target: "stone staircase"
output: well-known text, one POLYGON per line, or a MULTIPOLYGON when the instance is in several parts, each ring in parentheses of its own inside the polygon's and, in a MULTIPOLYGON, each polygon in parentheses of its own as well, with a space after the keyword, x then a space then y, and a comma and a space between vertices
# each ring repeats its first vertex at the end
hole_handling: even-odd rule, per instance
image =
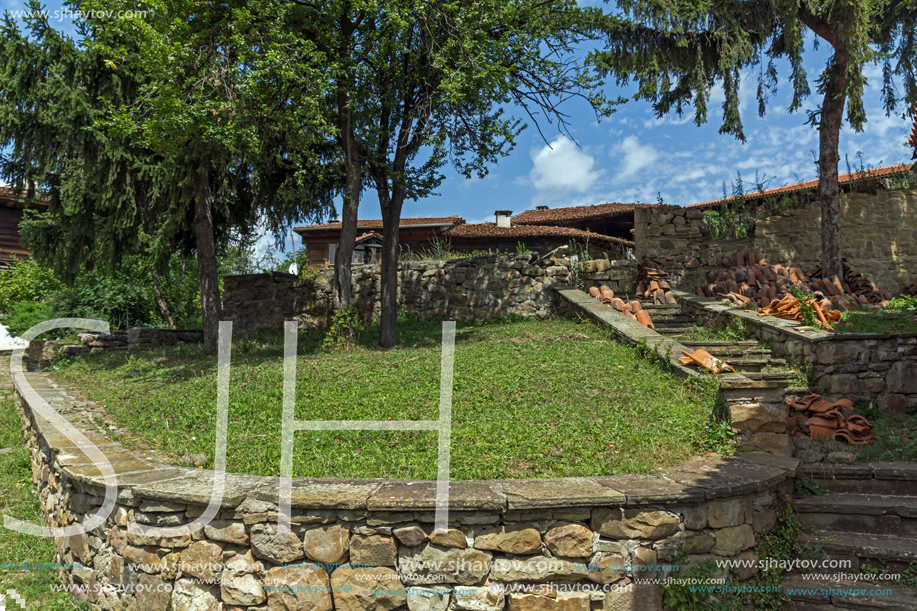
POLYGON ((656 305, 649 302, 641 302, 641 306, 649 313, 657 332, 673 339, 686 347, 694 349, 703 348, 714 356, 723 360, 748 379, 757 380, 791 380, 795 374, 786 371, 786 360, 774 357, 770 349, 764 348, 756 340, 738 341, 687 341, 682 339, 686 333, 695 328, 694 317, 690 314, 682 312, 680 306, 676 304, 656 305))
POLYGON ((791 608, 812 611, 834 609, 917 610, 917 591, 898 581, 864 577, 864 567, 869 566, 899 574, 917 562, 917 464, 874 462, 848 465, 814 464, 800 466, 800 473, 808 476, 825 493, 794 501, 797 516, 804 525, 817 529, 814 534, 804 533, 801 538, 807 549, 803 559, 841 561, 848 564, 810 569, 808 580, 802 572, 791 574, 784 585, 794 602, 791 608), (830 589, 829 593, 790 593, 791 589, 830 589), (822 578, 811 579, 820 573, 822 578))

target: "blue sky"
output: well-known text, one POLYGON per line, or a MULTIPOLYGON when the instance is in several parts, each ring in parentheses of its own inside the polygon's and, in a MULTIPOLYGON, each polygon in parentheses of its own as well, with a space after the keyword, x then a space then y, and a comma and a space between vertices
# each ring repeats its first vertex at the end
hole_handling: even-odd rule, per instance
MULTIPOLYGON (((632 101, 620 107, 612 117, 599 122, 584 102, 573 102, 564 109, 570 116, 570 138, 558 132, 556 126, 543 124, 546 143, 531 125, 519 136, 515 150, 491 169, 486 178, 469 180, 449 170, 438 196, 404 204, 403 217, 460 215, 470 222, 493 222, 494 209, 510 209, 517 214, 541 204, 555 207, 613 202, 656 202, 659 195, 668 203, 683 205, 722 197, 724 181, 729 189, 738 171, 749 184, 758 172, 770 188, 816 177, 814 155, 818 145, 817 130, 805 124, 807 113, 819 100, 814 93, 799 112, 786 113, 792 92, 789 86, 780 87, 776 96, 772 96, 765 118, 758 118, 754 74, 741 90, 742 116, 747 142, 719 133, 722 92, 713 91, 707 125, 694 126, 692 113, 656 118, 649 103, 632 101)), ((911 123, 898 114, 887 118, 879 100, 881 73, 877 66, 867 69, 868 84, 864 100, 868 121, 862 133, 855 133, 846 125, 841 132, 841 173, 846 172, 845 154, 856 168, 860 165, 859 152, 868 168, 909 161, 913 152, 905 147, 911 123)), ((827 44, 814 52, 808 44, 806 67, 812 91, 827 56, 827 44)), ((366 191, 360 209, 360 218, 380 218, 378 201, 374 192, 366 191)), ((607 85, 608 97, 627 96, 632 90, 623 90, 607 85)), ((0 7, 15 11, 23 6, 12 0, 0 0, 0 7)), ((48 2, 47 10, 59 10, 59 3, 48 2)), ((781 82, 786 84, 789 72, 780 71, 781 82)), ((72 26, 62 22, 63 29, 72 30, 72 26)), ((265 248, 271 241, 266 238, 261 243, 265 248)))

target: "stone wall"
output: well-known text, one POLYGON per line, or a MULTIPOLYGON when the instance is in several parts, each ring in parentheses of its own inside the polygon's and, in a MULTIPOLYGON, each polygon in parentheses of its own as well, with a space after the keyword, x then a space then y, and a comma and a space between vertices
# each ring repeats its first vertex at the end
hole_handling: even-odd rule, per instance
POLYGON ((111 351, 132 352, 138 349, 201 342, 203 337, 202 331, 138 327, 130 329, 126 332, 102 333, 79 333, 80 345, 64 346, 60 353, 65 356, 86 352, 111 351))
MULTIPOLYGON (((764 452, 777 455, 792 455, 792 446, 786 430, 789 409, 785 401, 786 383, 782 380, 750 379, 740 374, 717 375, 718 401, 730 422, 738 452, 764 452)), ((709 377, 694 368, 687 367, 677 360, 684 351, 692 352, 693 350, 642 325, 610 307, 575 289, 558 289, 558 313, 564 316, 585 318, 610 329, 616 338, 636 346, 646 346, 653 349, 661 360, 682 376, 700 381, 710 381, 709 377)))
MULTIPOLYGON (((553 311, 553 286, 569 282, 569 268, 551 254, 540 257, 535 253, 521 253, 464 258, 446 261, 403 262, 399 264, 399 285, 398 300, 401 307, 423 318, 442 317, 459 321, 500 318, 510 314, 545 317, 553 311)), ((280 331, 284 320, 298 320, 303 327, 326 327, 331 309, 330 304, 333 269, 325 269, 308 279, 286 274, 258 274, 227 277, 224 281, 223 308, 224 319, 233 321, 235 332, 280 331)), ((353 301, 359 312, 367 319, 380 313, 380 265, 353 266, 352 277, 353 301)))
MULTIPOLYGON (((302 609, 317 611, 572 611, 662 610, 658 584, 627 585, 634 578, 668 578, 701 561, 734 558, 755 562, 754 538, 775 526, 774 495, 788 487, 799 460, 761 454, 695 460, 652 476, 602 476, 566 479, 452 482, 450 489, 450 529, 434 533, 435 483, 394 480, 293 479, 292 531, 280 532, 277 525, 279 479, 228 473, 218 517, 200 530, 168 538, 139 533, 137 525, 179 526, 203 514, 215 480, 215 472, 161 464, 129 452, 81 420, 67 391, 39 374, 25 374, 29 385, 103 451, 118 475, 117 505, 104 523, 87 532, 53 538, 62 580, 77 599, 90 601, 95 609, 120 609, 192 611, 302 609), (675 561, 678 551, 688 552, 687 560, 675 561)), ((86 454, 34 412, 19 386, 17 399, 45 525, 55 527, 79 524, 92 517, 104 500, 105 480, 86 454)), ((751 578, 756 569, 742 570, 740 580, 751 578)))
POLYGON ((586 291, 592 286, 599 287, 606 285, 617 294, 633 295, 635 288, 636 260, 619 260, 595 259, 590 261, 583 262, 575 268, 581 274, 586 291))
MULTIPOLYGON (((720 269, 723 255, 732 257, 741 249, 750 249, 762 253, 769 263, 786 265, 793 263, 805 268, 821 262, 821 208, 817 202, 801 210, 791 210, 756 222, 752 237, 739 240, 711 240, 707 234, 701 210, 680 208, 676 206, 636 206, 635 211, 635 239, 637 257, 648 256, 664 261, 674 286, 692 294, 709 270, 720 269)), ((912 220, 917 217, 917 190, 880 191, 875 195, 860 193, 847 193, 840 196, 843 253, 854 271, 870 276, 882 290, 898 293, 917 280, 917 233, 912 220)))
POLYGON ((697 326, 726 326, 731 318, 740 319, 751 336, 768 343, 775 356, 784 358, 791 364, 802 368, 815 384, 814 391, 833 401, 842 398, 847 398, 863 406, 872 403, 886 411, 900 413, 917 408, 917 333, 897 334, 835 334, 806 328, 800 323, 743 311, 723 304, 715 300, 679 292, 677 296, 684 311, 694 314, 697 326))

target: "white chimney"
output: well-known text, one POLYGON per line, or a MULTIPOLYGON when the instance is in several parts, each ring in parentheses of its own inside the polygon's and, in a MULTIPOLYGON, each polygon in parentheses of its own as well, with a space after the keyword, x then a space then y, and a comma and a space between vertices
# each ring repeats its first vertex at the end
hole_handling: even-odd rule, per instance
POLYGON ((511 220, 512 210, 496 210, 495 213, 496 219, 496 223, 497 227, 504 227, 509 228, 511 225, 511 220))

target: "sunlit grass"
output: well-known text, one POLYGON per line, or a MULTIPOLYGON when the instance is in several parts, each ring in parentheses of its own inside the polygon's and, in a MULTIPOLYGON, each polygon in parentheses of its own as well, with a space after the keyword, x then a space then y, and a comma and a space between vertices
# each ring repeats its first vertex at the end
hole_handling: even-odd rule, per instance
MULTIPOLYGON (((452 479, 579 476, 599 474, 648 472, 686 460, 701 448, 715 397, 710 392, 689 389, 678 376, 640 357, 633 348, 610 340, 607 333, 596 327, 567 320, 554 319, 542 321, 531 320, 459 326, 456 337, 451 455, 452 479)), ((212 468, 215 437, 216 362, 197 346, 184 346, 131 354, 103 353, 62 361, 59 373, 108 409, 117 423, 131 431, 131 442, 157 448, 176 458, 188 452, 205 454, 212 468)), ((297 372, 296 419, 307 420, 434 420, 439 416, 441 323, 404 319, 399 326, 400 347, 386 352, 372 347, 377 328, 361 333, 361 346, 342 351, 322 350, 320 333, 301 335, 297 372)), ((282 398, 282 350, 280 336, 234 339, 230 385, 228 471, 265 475, 279 475, 282 398)), ((433 432, 353 432, 302 432, 295 435, 294 476, 435 478, 438 436, 433 432)))

